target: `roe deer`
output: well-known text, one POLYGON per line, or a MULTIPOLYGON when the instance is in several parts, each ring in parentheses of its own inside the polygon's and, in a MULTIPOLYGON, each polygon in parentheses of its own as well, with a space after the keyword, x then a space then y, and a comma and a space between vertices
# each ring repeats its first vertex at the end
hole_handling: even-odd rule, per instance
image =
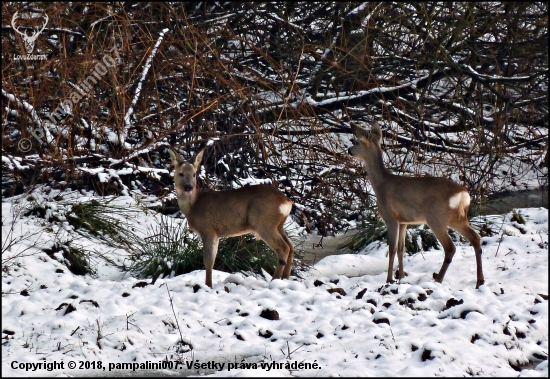
POLYGON ((291 211, 293 203, 280 191, 272 185, 264 184, 244 187, 237 189, 222 191, 200 191, 197 186, 196 174, 201 162, 205 150, 200 151, 193 162, 185 162, 180 154, 168 149, 172 163, 175 167, 174 178, 178 204, 180 209, 185 216, 190 228, 199 235, 203 243, 206 277, 205 284, 212 288, 212 271, 217 253, 219 238, 224 237, 237 236, 250 233, 261 239, 274 251, 278 258, 278 264, 272 279, 289 278, 293 261, 294 248, 283 227, 284 222, 291 211))
POLYGON ((469 241, 475 250, 477 269, 476 289, 485 282, 482 267, 482 250, 480 244, 480 236, 471 228, 467 215, 470 199, 467 189, 449 179, 441 177, 418 177, 398 176, 391 173, 384 167, 381 147, 382 133, 377 121, 373 122, 370 132, 350 122, 352 130, 357 139, 353 141, 353 146, 348 150, 349 154, 364 161, 370 182, 373 188, 377 200, 378 210, 386 225, 388 233, 389 259, 387 282, 393 282, 393 266, 395 254, 397 249, 399 270, 397 275, 399 280, 404 277, 403 261, 404 243, 408 224, 428 224, 443 247, 445 252, 445 258, 438 274, 433 273, 433 277, 437 282, 441 283, 455 253, 455 247, 447 232, 447 227, 454 229, 469 241))

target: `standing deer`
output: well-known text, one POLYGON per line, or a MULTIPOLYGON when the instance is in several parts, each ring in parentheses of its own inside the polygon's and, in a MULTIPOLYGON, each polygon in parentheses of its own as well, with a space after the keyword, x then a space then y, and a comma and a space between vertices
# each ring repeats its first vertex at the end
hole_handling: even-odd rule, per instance
POLYGON ((294 248, 283 227, 284 223, 292 208, 293 203, 280 191, 273 186, 267 184, 248 186, 233 190, 204 192, 198 189, 196 175, 198 169, 201 163, 204 151, 200 151, 192 163, 184 161, 181 155, 169 149, 171 162, 175 167, 174 178, 179 208, 185 216, 191 229, 199 235, 203 243, 206 277, 205 284, 212 288, 212 271, 217 253, 219 238, 223 237, 238 236, 249 233, 254 233, 256 237, 261 239, 274 251, 278 258, 278 264, 272 279, 289 278, 293 261, 294 248))
POLYGON ((352 131, 357 138, 353 142, 353 146, 348 150, 349 154, 364 161, 366 166, 367 172, 377 200, 378 210, 386 225, 388 233, 389 259, 387 282, 393 282, 393 266, 395 254, 397 249, 399 269, 398 279, 404 278, 403 257, 407 224, 428 224, 443 247, 445 252, 445 258, 438 274, 433 273, 433 277, 437 282, 441 283, 455 253, 456 248, 447 232, 447 227, 454 229, 469 241, 474 248, 476 256, 477 272, 476 288, 485 283, 482 268, 482 250, 480 244, 480 236, 471 228, 467 215, 470 199, 467 189, 449 179, 440 177, 418 177, 398 176, 391 173, 384 167, 381 148, 382 132, 376 120, 369 131, 351 123, 352 131))

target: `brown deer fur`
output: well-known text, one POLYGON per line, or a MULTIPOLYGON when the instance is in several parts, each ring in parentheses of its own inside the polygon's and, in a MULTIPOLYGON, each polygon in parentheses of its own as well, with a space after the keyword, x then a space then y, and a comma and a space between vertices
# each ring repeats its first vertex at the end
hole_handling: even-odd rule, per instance
POLYGON ((476 289, 485 282, 482 269, 482 251, 480 243, 480 236, 471 228, 467 215, 470 199, 467 189, 449 179, 440 177, 414 177, 393 175, 383 165, 381 144, 382 136, 381 129, 375 120, 370 131, 364 129, 352 123, 352 131, 357 138, 349 150, 349 154, 364 161, 370 181, 377 199, 378 210, 388 229, 389 261, 387 277, 387 282, 393 282, 393 266, 395 254, 397 251, 399 268, 398 279, 404 278, 403 259, 404 245, 407 224, 428 224, 432 231, 443 247, 445 252, 445 257, 439 273, 434 273, 433 277, 437 282, 441 283, 452 260, 456 249, 447 232, 447 227, 454 229, 470 242, 474 248, 476 257, 477 273, 476 289))
POLYGON ((200 152, 192 163, 184 161, 181 155, 169 149, 172 164, 175 166, 174 178, 179 208, 187 219, 190 229, 197 233, 202 240, 204 249, 204 262, 206 270, 206 285, 212 288, 212 271, 217 253, 219 238, 224 237, 238 236, 252 232, 256 237, 261 239, 274 251, 278 258, 278 265, 272 279, 289 278, 293 261, 294 248, 283 227, 284 223, 292 208, 292 203, 283 193, 273 186, 266 184, 242 187, 238 189, 222 191, 201 191, 197 186, 196 174, 201 162, 204 150, 200 152))

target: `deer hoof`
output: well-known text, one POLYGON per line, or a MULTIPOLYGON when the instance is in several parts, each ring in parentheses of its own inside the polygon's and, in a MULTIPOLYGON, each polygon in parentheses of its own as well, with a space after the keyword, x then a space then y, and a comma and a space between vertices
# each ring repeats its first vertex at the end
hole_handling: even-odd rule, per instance
POLYGON ((486 282, 484 280, 480 280, 482 281, 478 281, 476 284, 476 287, 474 288, 478 289, 480 289, 478 288, 486 282))
MULTIPOLYGON (((395 275, 396 278, 398 279, 402 279, 402 277, 399 277, 399 270, 396 270, 395 275)), ((403 277, 407 277, 408 275, 408 274, 405 270, 404 273, 403 277)))
POLYGON ((439 283, 442 283, 442 279, 439 278, 439 274, 438 274, 434 272, 433 275, 434 280, 439 283))

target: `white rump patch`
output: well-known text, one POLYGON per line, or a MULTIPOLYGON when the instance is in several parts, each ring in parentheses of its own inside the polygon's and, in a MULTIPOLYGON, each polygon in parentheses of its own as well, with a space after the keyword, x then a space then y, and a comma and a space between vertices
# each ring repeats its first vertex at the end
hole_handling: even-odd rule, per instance
POLYGON ((279 208, 282 215, 287 216, 290 214, 292 207, 292 202, 289 201, 282 204, 281 204, 279 208))
POLYGON ((455 209, 459 207, 460 205, 465 206, 469 206, 470 202, 470 197, 468 193, 469 192, 464 191, 456 194, 452 196, 449 200, 449 205, 451 209, 455 209))

